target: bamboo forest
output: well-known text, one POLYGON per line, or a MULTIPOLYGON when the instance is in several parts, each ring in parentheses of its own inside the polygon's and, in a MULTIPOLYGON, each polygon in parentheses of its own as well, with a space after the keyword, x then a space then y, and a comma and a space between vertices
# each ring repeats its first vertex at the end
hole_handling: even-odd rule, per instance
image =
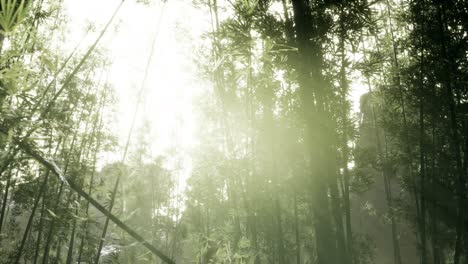
POLYGON ((468 264, 468 0, 0 0, 0 264, 127 264, 468 264))

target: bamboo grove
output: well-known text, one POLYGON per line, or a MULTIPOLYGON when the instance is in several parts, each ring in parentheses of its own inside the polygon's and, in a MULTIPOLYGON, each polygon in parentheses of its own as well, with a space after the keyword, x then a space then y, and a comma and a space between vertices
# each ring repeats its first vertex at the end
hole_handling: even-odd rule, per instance
MULTIPOLYGON (((180 185, 180 166, 166 166, 168 159, 181 163, 179 149, 155 157, 151 153, 147 126, 134 126, 139 104, 132 109, 133 121, 123 147, 119 146, 114 123, 117 94, 109 79, 108 69, 113 62, 101 40, 114 29, 115 19, 131 0, 117 1, 106 24, 88 28, 86 35, 94 40, 87 46, 80 41, 72 48, 63 29, 68 23, 63 10, 64 0, 0 0, 0 263, 207 263, 342 264, 379 263, 468 264, 468 104, 468 1, 458 0, 194 0, 189 3, 205 14, 209 27, 193 48, 199 82, 206 84, 206 89, 194 99, 199 123, 196 132, 198 143, 190 150, 191 170, 183 191, 180 185), (117 162, 104 164, 103 153, 122 153, 117 162), (356 86, 365 92, 356 100, 356 86)), ((154 36, 139 94, 143 98, 148 68, 158 44, 154 36)), ((155 1, 167 7, 177 0, 155 1)))

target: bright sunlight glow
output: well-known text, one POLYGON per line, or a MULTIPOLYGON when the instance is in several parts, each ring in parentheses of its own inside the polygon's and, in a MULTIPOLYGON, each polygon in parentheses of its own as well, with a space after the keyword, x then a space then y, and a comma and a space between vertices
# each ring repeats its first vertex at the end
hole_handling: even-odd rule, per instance
MULTIPOLYGON (((156 34, 155 50, 150 63, 147 80, 144 84, 142 96, 131 141, 135 142, 138 134, 143 134, 152 157, 176 150, 178 154, 177 160, 169 161, 168 167, 179 167, 179 191, 184 191, 186 178, 191 174, 190 150, 196 143, 196 128, 203 124, 198 124, 193 104, 195 99, 205 87, 197 75, 194 55, 203 33, 210 30, 209 17, 187 0, 172 0, 164 4, 163 1, 154 1, 147 5, 128 0, 119 12, 115 23, 105 36, 99 47, 105 47, 105 51, 111 60, 111 66, 108 72, 104 73, 105 77, 114 88, 117 94, 116 117, 112 122, 122 150, 126 142, 138 98, 138 93, 142 86, 147 58, 150 57, 152 41, 156 34)), ((119 0, 64 0, 65 12, 70 19, 68 34, 70 50, 86 35, 80 46, 81 51, 89 47, 121 1, 119 0), (92 27, 94 32, 86 34, 86 28, 92 27)), ((351 83, 351 96, 354 114, 359 111, 359 98, 367 90, 359 80, 351 83)), ((109 153, 101 159, 102 164, 121 160, 122 152, 117 153, 109 153)))
MULTIPOLYGON (((120 10, 116 20, 100 45, 112 60, 110 70, 104 74, 117 93, 116 120, 111 120, 123 150, 137 103, 139 89, 144 88, 131 141, 135 141, 139 130, 145 126, 144 136, 152 157, 163 154, 168 151, 175 150, 180 154, 179 160, 181 169, 182 186, 190 172, 191 162, 189 156, 190 148, 196 143, 194 133, 197 123, 192 105, 194 98, 201 90, 201 82, 196 80, 196 68, 193 62, 193 56, 196 43, 192 40, 198 39, 207 28, 209 20, 188 1, 179 0, 164 4, 160 1, 155 1, 148 6, 134 1, 124 2, 125 7, 120 10), (149 67, 147 81, 143 84, 145 68, 155 34, 156 38, 154 53, 149 67)), ((66 0, 64 4, 66 13, 70 20, 69 36, 72 49, 86 33, 86 28, 91 25, 95 31, 87 35, 80 48, 84 51, 93 41, 121 0, 66 0)), ((108 153, 107 157, 103 157, 103 163, 121 160, 122 153, 108 153)))

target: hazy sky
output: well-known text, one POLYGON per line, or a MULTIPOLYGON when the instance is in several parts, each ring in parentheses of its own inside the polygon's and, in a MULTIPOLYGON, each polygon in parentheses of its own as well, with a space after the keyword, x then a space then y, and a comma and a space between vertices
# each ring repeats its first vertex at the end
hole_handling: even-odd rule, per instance
MULTIPOLYGON (((184 149, 193 144, 194 127, 195 123, 192 106, 194 94, 202 89, 201 82, 196 79, 196 70, 193 63, 193 52, 196 47, 196 41, 207 28, 209 22, 202 12, 192 6, 191 1, 185 0, 171 0, 163 7, 162 1, 154 1, 149 5, 140 4, 135 1, 126 0, 123 5, 110 29, 99 46, 105 48, 112 61, 112 66, 109 71, 109 81, 114 87, 119 98, 115 123, 116 129, 121 145, 125 144, 126 139, 137 101, 137 95, 143 84, 144 71, 151 52, 152 39, 157 35, 154 52, 148 73, 148 77, 144 87, 144 92, 137 117, 135 129, 139 129, 144 121, 150 123, 150 133, 147 138, 152 142, 151 147, 153 154, 160 154, 172 146, 175 140, 184 149)), ((98 31, 103 27, 119 4, 121 0, 66 0, 64 4, 65 12, 69 17, 70 44, 72 48, 83 36, 87 25, 92 24, 98 31)), ((97 33, 88 36, 82 45, 85 49, 96 37, 97 33)), ((132 135, 137 135, 136 130, 132 135)))
MULTIPOLYGON (((197 79, 197 70, 193 62, 196 48, 202 34, 208 30, 209 17, 193 6, 190 0, 171 0, 164 4, 160 1, 153 0, 149 5, 138 3, 134 0, 126 0, 120 10, 117 16, 99 46, 105 49, 113 64, 108 73, 108 79, 116 91, 118 98, 115 118, 112 123, 119 140, 119 152, 105 154, 100 161, 101 166, 110 162, 121 160, 124 147, 137 103, 139 89, 144 86, 143 95, 136 118, 135 130, 132 134, 131 144, 136 142, 135 138, 145 122, 148 126, 144 133, 153 157, 167 153, 171 147, 176 147, 178 155, 166 164, 169 168, 180 167, 175 175, 179 181, 177 193, 181 193, 185 188, 186 178, 190 175, 191 167, 190 149, 195 143, 196 118, 193 104, 195 96, 205 89, 202 80, 197 79), (143 84, 144 74, 155 35, 156 39, 146 82, 143 84)), ((69 44, 71 50, 84 37, 88 25, 94 25, 97 33, 103 28, 120 2, 120 0, 64 0, 65 13, 69 19, 69 44)), ((99 33, 87 35, 81 46, 83 50, 90 46, 99 33)))

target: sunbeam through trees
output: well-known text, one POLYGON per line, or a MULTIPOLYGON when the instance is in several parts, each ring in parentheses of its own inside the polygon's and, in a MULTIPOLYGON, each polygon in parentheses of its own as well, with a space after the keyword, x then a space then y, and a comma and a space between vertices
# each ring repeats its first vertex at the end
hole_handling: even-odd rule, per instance
POLYGON ((267 264, 468 264, 468 2, 463 0, 67 0, 0 0, 0 264, 120 263, 267 264))

